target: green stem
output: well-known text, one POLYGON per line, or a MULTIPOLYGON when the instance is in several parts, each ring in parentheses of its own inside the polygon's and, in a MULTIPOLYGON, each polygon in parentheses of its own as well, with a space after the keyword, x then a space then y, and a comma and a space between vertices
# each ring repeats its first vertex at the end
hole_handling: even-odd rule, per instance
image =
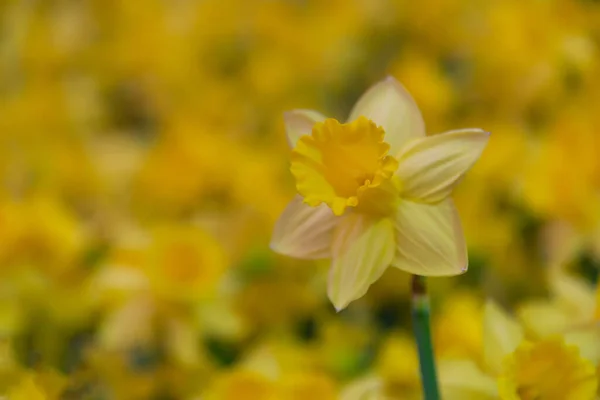
POLYGON ((430 307, 425 278, 421 276, 413 275, 412 280, 412 316, 414 333, 416 338, 420 367, 424 397, 425 400, 440 400, 434 357, 434 353, 431 339, 430 320, 430 307))

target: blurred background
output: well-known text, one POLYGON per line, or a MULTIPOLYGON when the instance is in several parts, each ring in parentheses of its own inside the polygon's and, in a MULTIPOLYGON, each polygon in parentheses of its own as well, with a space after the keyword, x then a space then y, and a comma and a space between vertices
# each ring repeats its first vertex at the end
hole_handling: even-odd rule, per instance
POLYGON ((470 272, 457 278, 431 279, 435 344, 438 358, 458 356, 478 361, 482 352, 482 301, 493 297, 534 333, 555 332, 593 317, 600 250, 600 3, 592 0, 325 0, 2 0, 0 8, 0 390, 11 399, 337 399, 343 389, 371 373, 383 378, 391 398, 420 399, 420 385, 408 306, 408 275, 391 268, 362 300, 337 315, 327 299, 325 286, 328 264, 294 260, 273 254, 267 246, 274 221, 295 192, 281 113, 292 108, 311 108, 343 121, 361 93, 388 74, 405 84, 420 106, 430 134, 458 128, 480 127, 492 132, 487 149, 455 193, 470 251, 470 272))

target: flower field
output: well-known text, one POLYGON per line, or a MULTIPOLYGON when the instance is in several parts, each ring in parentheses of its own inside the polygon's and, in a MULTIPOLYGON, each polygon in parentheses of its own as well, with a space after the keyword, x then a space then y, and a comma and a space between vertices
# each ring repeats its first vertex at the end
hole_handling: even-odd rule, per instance
MULTIPOLYGON (((592 400, 600 398, 600 95, 600 2, 592 0, 3 0, 0 7, 0 400, 416 400, 424 398, 411 312, 411 274, 426 275, 431 303, 431 331, 441 398, 453 400, 592 400), (375 225, 391 234, 366 236, 355 248, 355 242, 316 251, 299 245, 306 236, 322 240, 323 223, 295 231, 278 221, 294 200, 310 211, 319 207, 336 215, 383 215, 402 208, 403 228, 375 225), (449 241, 448 225, 419 211, 424 202, 457 211, 449 241), (462 141, 426 152, 406 138, 417 131, 426 144, 451 133, 462 141), (367 199, 363 193, 392 181, 397 186, 367 199), (460 166, 453 176, 443 162, 452 156, 460 166), (444 246, 449 242, 465 245, 454 254, 444 246), (409 143, 398 153, 400 137, 409 143)), ((297 216, 296 226, 313 217, 308 214, 297 216)))

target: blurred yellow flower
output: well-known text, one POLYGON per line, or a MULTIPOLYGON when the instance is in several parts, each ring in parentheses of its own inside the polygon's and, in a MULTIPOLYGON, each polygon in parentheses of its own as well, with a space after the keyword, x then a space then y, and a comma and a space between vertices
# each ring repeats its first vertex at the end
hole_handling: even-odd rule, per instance
POLYGON ((225 254, 219 243, 202 229, 190 226, 175 226, 157 229, 150 248, 146 271, 150 282, 155 293, 167 299, 184 300, 205 298, 214 292, 216 286, 220 279, 226 271, 227 263, 225 254))
POLYGON ((401 82, 405 82, 408 90, 414 97, 431 129, 436 132, 438 128, 444 129, 440 125, 445 122, 445 117, 449 112, 453 104, 454 97, 452 83, 448 76, 444 74, 443 70, 435 58, 417 51, 408 51, 407 54, 403 54, 397 62, 392 65, 391 74, 397 77, 401 82))
POLYGON ((470 359, 479 360, 481 357, 481 352, 483 337, 482 321, 483 313, 481 302, 475 295, 469 292, 461 292, 448 296, 441 305, 440 313, 436 315, 432 325, 434 330, 434 342, 436 353, 440 358, 465 357, 470 359))
POLYGON ((384 380, 376 376, 367 376, 351 382, 340 392, 339 400, 392 400, 385 393, 384 380))
POLYGON ((535 343, 522 343, 504 362, 504 366, 499 378, 499 390, 501 398, 507 400, 523 400, 534 399, 561 400, 565 399, 582 400, 594 399, 596 393, 598 382, 594 365, 590 362, 580 357, 578 349, 574 346, 568 346, 559 338, 545 340, 535 343))
POLYGON ((561 270, 551 270, 548 279, 550 294, 550 299, 535 299, 523 302, 517 309, 519 318, 528 333, 537 337, 546 337, 558 334, 563 334, 591 327, 596 309, 596 303, 594 287, 584 280, 573 275, 568 274, 561 270))
MULTIPOLYGON (((0 0, 0 396, 24 400, 69 398, 178 399, 237 398, 379 400, 422 398, 414 342, 405 331, 410 274, 453 275, 466 268, 468 244, 470 274, 432 281, 434 346, 444 400, 499 399, 498 378, 503 377, 503 394, 528 387, 546 390, 555 371, 566 383, 588 359, 600 377, 600 290, 596 281, 600 257, 600 112, 600 3, 596 1, 490 0, 473 5, 469 0, 300 0, 278 1, 217 0, 185 1, 145 0, 27 1, 0 0), (494 133, 487 142, 483 132, 471 129, 426 137, 424 125, 431 134, 449 127, 483 126, 494 133), (339 310, 368 290, 368 294, 341 315, 334 314, 323 289, 329 277, 329 296, 339 310), (517 313, 517 322, 495 305, 481 303, 484 296, 497 298, 517 313), (45 373, 47 367, 60 369, 67 376, 55 390, 45 373), (390 78, 361 93, 385 72, 397 78, 407 90, 390 78), (541 381, 534 374, 551 359, 555 361, 541 381), (267 246, 275 225, 272 247, 284 257, 273 255, 267 246), (476 169, 463 173, 478 156, 476 169), (279 219, 293 193, 299 193, 279 219), (330 260, 309 263, 293 258, 330 260)), ((548 396, 568 397, 561 387, 548 396)))
POLYGON ((579 232, 588 233, 594 230, 600 220, 597 204, 600 199, 598 194, 600 166, 595 156, 600 148, 597 132, 598 118, 583 110, 581 105, 571 105, 560 110, 548 128, 545 136, 539 138, 523 177, 523 197, 536 213, 545 217, 549 216, 569 221, 579 232))
POLYGON ((353 377, 364 365, 365 357, 369 349, 372 344, 375 333, 371 326, 362 326, 341 321, 335 320, 326 320, 321 328, 322 333, 317 346, 317 354, 320 361, 331 374, 338 377, 343 378, 353 377))
POLYGON ((537 339, 550 338, 557 335, 561 335, 567 344, 576 344, 582 356, 597 364, 600 360, 600 326, 595 316, 597 312, 597 302, 594 287, 585 280, 569 274, 559 269, 552 269, 549 275, 549 284, 551 297, 547 299, 537 299, 524 302, 518 308, 518 317, 527 334, 531 337, 537 339))
POLYGON ((384 341, 375 364, 375 370, 379 376, 384 380, 387 394, 391 395, 391 398, 415 399, 419 397, 421 393, 419 372, 419 363, 417 355, 415 343, 409 336, 395 334, 389 337, 384 341))
POLYGON ((291 256, 310 259, 332 258, 327 294, 338 311, 345 308, 349 303, 365 294, 368 288, 391 265, 411 273, 436 276, 461 274, 467 267, 467 255, 458 216, 449 196, 453 188, 480 155, 487 142, 489 134, 479 129, 467 129, 426 137, 424 123, 418 108, 406 90, 391 77, 376 84, 359 99, 349 117, 349 123, 341 124, 333 119, 326 119, 317 112, 299 110, 286 114, 287 136, 292 147, 291 168, 300 194, 287 207, 275 228, 271 245, 275 251, 291 256))
POLYGON ((528 340, 522 327, 493 302, 487 301, 484 312, 484 327, 483 361, 479 366, 475 361, 464 359, 451 359, 440 364, 440 380, 442 391, 452 394, 444 398, 457 399, 486 399, 497 398, 498 394, 503 400, 554 399, 593 399, 598 385, 594 364, 582 356, 578 344, 567 345, 563 337, 557 336, 535 341, 528 340), (457 370, 464 371, 460 375, 457 370), (497 387, 493 382, 497 379, 497 387))
POLYGON ((284 400, 302 400, 306 399, 325 400, 333 400, 337 399, 337 391, 333 380, 326 373, 316 373, 303 373, 291 374, 285 377, 282 381, 281 393, 279 399, 284 400))
POLYGON ((61 395, 67 385, 66 379, 53 372, 27 372, 8 390, 7 397, 8 400, 57 400, 61 398, 61 395))
POLYGON ((240 369, 222 375, 216 380, 206 396, 206 400, 235 400, 243 398, 250 400, 274 400, 278 399, 277 387, 275 383, 266 376, 260 373, 248 370, 240 369))
POLYGON ((10 263, 14 264, 41 261, 38 265, 47 267, 46 273, 63 273, 70 268, 74 267, 86 244, 86 232, 75 214, 64 204, 54 197, 49 195, 41 195, 19 202, 6 202, 0 206, 0 216, 3 222, 0 232, 10 247, 2 250, 10 263))
POLYGON ((472 360, 460 359, 446 359, 440 361, 438 365, 440 372, 440 388, 444 399, 453 400, 495 400, 499 398, 497 384, 492 376, 485 373, 472 360))
POLYGON ((272 377, 259 371, 246 368, 240 368, 235 370, 226 372, 217 378, 204 397, 208 400, 235 400, 239 399, 258 400, 301 400, 305 399, 326 400, 337 400, 337 390, 330 378, 324 374, 312 372, 284 374, 279 377, 272 377))
POLYGON ((36 384, 33 378, 29 376, 25 378, 17 385, 10 390, 8 394, 8 399, 13 400, 47 400, 50 398, 43 392, 45 391, 36 384))

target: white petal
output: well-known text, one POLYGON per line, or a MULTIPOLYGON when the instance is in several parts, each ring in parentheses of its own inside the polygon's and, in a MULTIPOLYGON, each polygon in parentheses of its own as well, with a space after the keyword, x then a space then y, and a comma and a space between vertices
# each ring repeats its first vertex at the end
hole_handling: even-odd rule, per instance
POLYGON ((408 199, 431 203, 438 202, 449 196, 453 188, 460 180, 465 173, 475 162, 481 154, 489 138, 489 133, 479 129, 466 129, 448 132, 411 141, 401 150, 398 158, 399 164, 397 175, 402 183, 402 196, 408 199))
POLYGON ((394 255, 394 241, 393 222, 387 218, 374 218, 360 214, 351 213, 345 216, 335 230, 332 246, 332 265, 330 270, 328 286, 328 296, 338 311, 344 308, 352 301, 359 298, 365 294, 369 286, 379 278, 391 263, 394 255))
POLYGON ((388 77, 369 88, 356 103, 349 117, 349 121, 353 121, 362 116, 367 117, 385 130, 385 141, 390 144, 390 154, 395 155, 406 141, 425 136, 425 125, 420 110, 407 90, 394 78, 388 77))
POLYGON ((300 109, 289 111, 284 113, 284 121, 288 142, 291 148, 294 148, 299 138, 304 135, 310 135, 313 127, 317 122, 325 121, 326 117, 317 111, 300 109))
POLYGON ((311 207, 304 203, 301 196, 296 196, 288 205, 275 225, 270 246, 276 252, 289 256, 304 259, 318 259, 329 258, 334 228, 338 220, 326 205, 321 205, 317 207, 311 207))
POLYGON ((474 362, 470 360, 442 360, 439 364, 440 386, 443 400, 493 400, 498 398, 498 391, 496 381, 490 376, 484 374, 474 362))
POLYGON ((514 351, 523 339, 523 331, 519 324, 497 305, 492 301, 488 301, 485 306, 484 313, 483 335, 484 341, 483 355, 485 364, 492 372, 497 373, 501 370, 503 359, 510 353, 514 351))
POLYGON ((466 271, 468 265, 467 252, 459 216, 451 199, 447 199, 434 205, 414 203, 409 201, 402 201, 396 213, 396 240, 397 250, 393 265, 405 271, 422 276, 444 276, 461 274, 466 271))

